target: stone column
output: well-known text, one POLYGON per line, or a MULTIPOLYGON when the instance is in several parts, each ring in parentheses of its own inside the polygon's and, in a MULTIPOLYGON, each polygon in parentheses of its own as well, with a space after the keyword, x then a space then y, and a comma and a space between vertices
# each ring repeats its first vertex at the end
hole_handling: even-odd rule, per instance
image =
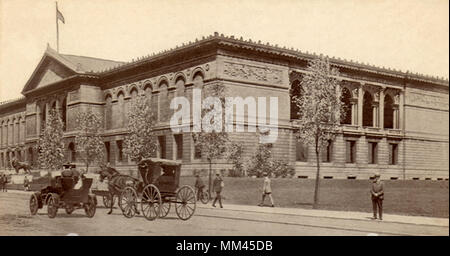
POLYGON ((40 135, 41 119, 41 109, 36 103, 36 116, 35 114, 36 122, 35 121, 36 126, 35 128, 36 130, 36 135, 38 136, 40 135))
POLYGON ((358 126, 361 127, 363 126, 363 87, 364 83, 361 83, 361 85, 358 89, 358 126))
POLYGON ((357 106, 358 106, 357 100, 353 99, 351 99, 351 125, 357 125, 358 115, 358 110, 357 106))
POLYGON ((398 119, 398 129, 404 129, 403 125, 404 115, 404 110, 403 112, 404 106, 404 91, 401 91, 400 94, 399 110, 398 119))
POLYGON ((373 119, 372 124, 373 122, 373 127, 379 127, 379 109, 378 102, 374 102, 372 105, 373 119))

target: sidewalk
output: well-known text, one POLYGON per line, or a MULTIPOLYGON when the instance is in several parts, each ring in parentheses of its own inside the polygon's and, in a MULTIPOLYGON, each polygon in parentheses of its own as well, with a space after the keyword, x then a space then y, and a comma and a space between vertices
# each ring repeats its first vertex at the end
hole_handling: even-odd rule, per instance
MULTIPOLYGON (((241 211, 274 214, 297 215, 295 216, 316 217, 325 218, 342 219, 364 221, 375 222, 371 219, 372 215, 371 213, 363 212, 339 211, 306 209, 297 208, 263 207, 247 205, 225 204, 223 209, 217 208, 212 208, 211 203, 205 204, 198 202, 197 207, 201 208, 222 210, 235 211, 241 211)), ((440 218, 417 216, 412 216, 389 214, 383 214, 383 222, 390 223, 412 224, 417 225, 423 225, 436 226, 449 227, 449 218, 440 218)), ((25 194, 32 194, 34 191, 12 190, 8 190, 8 193, 25 194)))
MULTIPOLYGON (((342 219, 365 221, 377 221, 371 219, 372 215, 371 213, 362 212, 340 211, 323 210, 307 209, 295 208, 263 207, 246 205, 224 204, 224 208, 219 210, 242 211, 275 214, 281 214, 314 217, 342 219)), ((449 227, 449 218, 440 218, 417 216, 412 216, 388 214, 383 214, 383 222, 407 224, 424 225, 438 226, 449 227)), ((203 208, 216 209, 211 207, 211 202, 207 204, 198 203, 197 207, 203 208)))

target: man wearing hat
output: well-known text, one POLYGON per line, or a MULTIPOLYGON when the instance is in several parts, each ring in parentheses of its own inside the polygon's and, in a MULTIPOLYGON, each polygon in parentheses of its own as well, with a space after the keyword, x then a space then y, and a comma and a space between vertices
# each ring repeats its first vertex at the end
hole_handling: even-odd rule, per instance
POLYGON ((384 188, 383 183, 380 179, 380 173, 376 172, 374 176, 375 176, 372 184, 371 192, 371 196, 373 208, 373 218, 377 220, 377 209, 378 207, 379 215, 379 219, 382 220, 382 205, 384 197, 384 188))
POLYGON ((221 198, 221 193, 223 186, 224 188, 224 183, 222 178, 221 178, 219 173, 216 173, 216 177, 213 182, 213 188, 216 193, 216 196, 213 202, 212 206, 215 207, 216 202, 219 201, 220 207, 223 208, 221 198))

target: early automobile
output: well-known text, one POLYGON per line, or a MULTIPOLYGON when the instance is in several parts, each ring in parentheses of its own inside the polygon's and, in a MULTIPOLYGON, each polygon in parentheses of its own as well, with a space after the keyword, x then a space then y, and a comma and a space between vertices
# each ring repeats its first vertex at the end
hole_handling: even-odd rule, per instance
POLYGON ((64 164, 65 170, 62 171, 61 174, 51 178, 50 185, 32 194, 29 203, 30 211, 32 215, 35 215, 39 209, 43 208, 44 205, 47 205, 47 213, 49 218, 54 218, 56 215, 59 208, 64 208, 67 214, 71 214, 76 209, 84 209, 87 216, 91 218, 95 215, 96 209, 96 200, 95 195, 91 195, 89 191, 92 184, 92 179, 86 177, 75 170, 75 164, 64 164), (79 188, 75 188, 76 185, 81 178, 81 185, 79 188))

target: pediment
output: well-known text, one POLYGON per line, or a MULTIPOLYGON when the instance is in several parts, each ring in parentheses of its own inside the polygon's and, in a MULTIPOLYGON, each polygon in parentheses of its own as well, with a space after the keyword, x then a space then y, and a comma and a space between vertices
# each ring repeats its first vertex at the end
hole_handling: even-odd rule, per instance
POLYGON ((73 67, 69 63, 61 61, 59 57, 55 55, 48 51, 46 52, 32 74, 22 91, 24 93, 32 90, 38 88, 60 81, 68 77, 72 76, 76 74, 76 72, 73 67))

